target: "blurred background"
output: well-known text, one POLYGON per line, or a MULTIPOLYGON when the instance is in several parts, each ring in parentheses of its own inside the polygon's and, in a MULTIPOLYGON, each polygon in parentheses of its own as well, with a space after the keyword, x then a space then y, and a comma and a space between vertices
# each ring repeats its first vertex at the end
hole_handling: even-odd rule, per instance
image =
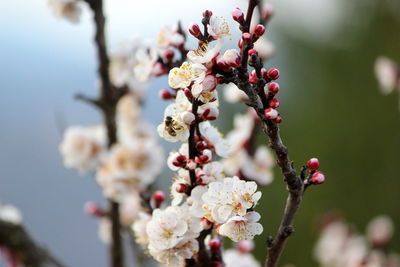
MULTIPOLYGON (((267 65, 281 69, 281 112, 284 122, 281 126, 282 135, 297 168, 311 157, 318 157, 327 179, 326 184, 308 190, 296 221, 296 233, 291 237, 281 263, 293 263, 300 267, 316 266, 312 256, 312 248, 316 240, 318 219, 324 212, 338 210, 361 231, 372 217, 385 213, 393 218, 396 226, 400 226, 400 177, 399 173, 400 119, 397 95, 381 96, 373 72, 373 65, 377 56, 385 55, 400 63, 400 0, 276 0, 271 2, 275 7, 275 15, 266 35, 277 47, 277 54, 267 65)), ((68 266, 107 266, 107 248, 97 238, 97 221, 83 213, 83 204, 90 200, 105 203, 92 176, 80 177, 75 171, 65 169, 58 151, 62 130, 68 125, 91 125, 99 123, 100 117, 96 110, 72 98, 78 92, 96 96, 96 58, 92 41, 93 27, 89 11, 84 9, 80 24, 74 25, 53 16, 45 0, 0 0, 0 7, 0 152, 0 202, 16 205, 23 213, 24 223, 35 239, 46 246, 68 266)), ((173 24, 180 18, 184 25, 200 21, 201 12, 206 9, 230 19, 230 11, 237 6, 246 9, 245 0, 161 1, 106 0, 108 42, 111 47, 129 37, 138 36, 154 40, 160 27, 165 24, 173 24)), ((266 236, 276 233, 286 197, 281 177, 277 170, 274 183, 263 190, 263 202, 258 209, 263 215, 262 220, 265 229, 263 235, 257 238, 256 256, 260 261, 264 260, 266 236)), ((166 76, 152 81, 147 95, 145 117, 156 126, 160 122, 165 104, 158 97, 158 90, 166 86, 166 76)), ((229 115, 244 108, 240 106, 223 103, 221 112, 229 115)), ((232 125, 232 114, 219 121, 221 130, 228 131, 232 125)), ((165 170, 159 184, 167 188, 171 173, 165 170)), ((396 234, 392 249, 400 251, 400 233, 396 234)), ((233 29, 233 40, 237 39, 238 31, 233 29)), ((167 150, 174 146, 164 144, 167 150)))

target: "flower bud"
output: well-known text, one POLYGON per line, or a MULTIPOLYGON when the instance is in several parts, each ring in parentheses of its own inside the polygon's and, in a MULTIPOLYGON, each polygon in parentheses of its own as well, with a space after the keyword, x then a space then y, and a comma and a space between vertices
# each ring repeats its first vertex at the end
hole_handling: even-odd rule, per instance
POLYGON ((243 39, 240 39, 238 42, 238 47, 241 49, 243 45, 243 39))
POLYGON ((270 68, 269 70, 268 68, 267 74, 268 78, 272 80, 277 80, 279 78, 280 74, 279 70, 275 68, 270 68))
POLYGON ((200 30, 199 25, 195 24, 191 24, 189 27, 189 29, 188 29, 190 34, 191 34, 195 37, 199 37, 201 35, 201 31, 200 30))
POLYGON ((259 24, 255 27, 254 32, 255 36, 259 37, 263 35, 265 32, 265 26, 264 26, 260 24, 259 24))
POLYGON ((251 240, 242 240, 237 243, 237 248, 241 254, 242 253, 245 254, 251 252, 254 248, 254 242, 251 240))
POLYGON ((249 82, 252 84, 256 84, 258 82, 258 78, 255 70, 253 70, 250 74, 249 78, 249 82))
POLYGON ((224 60, 222 57, 220 57, 216 59, 216 64, 218 67, 219 68, 225 71, 229 71, 231 68, 224 60))
POLYGON ((89 215, 96 217, 101 217, 105 216, 105 212, 106 213, 103 208, 96 203, 92 202, 87 202, 86 204, 85 202, 84 208, 85 212, 89 215))
POLYGON ((203 90, 207 91, 211 91, 215 89, 217 85, 218 81, 215 75, 207 75, 204 79, 202 83, 203 87, 203 90))
POLYGON ((197 166, 196 162, 192 159, 190 159, 187 161, 186 168, 190 170, 195 170, 197 166))
POLYGON ((240 55, 238 51, 234 49, 228 49, 230 50, 226 50, 223 56, 223 58, 226 64, 230 65, 231 67, 235 67, 239 66, 240 62, 240 55))
POLYGON ((280 105, 280 101, 278 99, 274 98, 269 102, 269 105, 270 107, 275 109, 279 107, 280 105))
POLYGON ((163 89, 159 91, 159 97, 164 100, 169 100, 174 98, 175 97, 170 91, 166 89, 163 89))
POLYGON ((211 241, 210 239, 209 245, 211 252, 215 253, 219 252, 219 251, 221 248, 221 241, 218 239, 212 239, 211 241))
POLYGON ((182 183, 178 184, 176 187, 176 191, 179 193, 187 193, 189 190, 189 185, 182 183))
POLYGON ((208 10, 204 10, 206 11, 203 11, 202 15, 203 17, 207 16, 207 15, 211 17, 213 13, 211 12, 213 11, 208 10))
POLYGON ((248 52, 248 54, 250 57, 254 54, 258 54, 257 50, 253 48, 254 49, 250 49, 248 52))
POLYGON ((282 120, 281 116, 278 115, 275 119, 272 119, 272 122, 278 124, 282 122, 282 120))
POLYGON ((264 80, 268 80, 269 79, 267 74, 267 70, 264 68, 262 68, 261 71, 261 76, 262 76, 264 80))
POLYGON ((242 38, 245 43, 250 43, 252 40, 252 36, 251 34, 246 32, 247 33, 243 33, 242 36, 242 38))
POLYGON ((184 155, 180 154, 176 157, 176 161, 182 163, 186 162, 186 156, 184 155))
POLYGON ((214 120, 218 117, 219 113, 219 112, 218 108, 214 107, 209 107, 211 108, 208 108, 203 112, 202 117, 204 120, 214 120))
POLYGON ((272 108, 269 108, 265 110, 264 113, 267 119, 272 119, 272 120, 278 117, 279 114, 278 114, 277 110, 276 110, 272 108))
POLYGON ((189 88, 185 88, 184 91, 185 96, 189 99, 189 100, 193 98, 193 95, 190 89, 189 88))
POLYGON ((201 152, 202 151, 208 147, 206 142, 202 141, 200 141, 196 143, 196 149, 201 152))
POLYGON ((392 238, 393 237, 394 227, 392 220, 387 216, 383 215, 382 215, 375 218, 368 223, 367 230, 367 235, 368 239, 375 248, 379 247, 381 248, 386 246, 392 238))
POLYGON ((318 170, 319 166, 319 160, 316 158, 312 158, 307 162, 307 166, 309 170, 318 170))
POLYGON ((322 184, 324 182, 325 178, 324 174, 321 172, 315 172, 312 176, 310 180, 312 182, 310 183, 317 184, 322 184))
POLYGON ((232 16, 234 20, 240 23, 242 23, 244 20, 244 14, 242 10, 238 8, 235 8, 232 12, 232 16))
POLYGON ((195 115, 191 112, 186 112, 188 111, 184 112, 183 112, 180 114, 182 121, 189 125, 195 120, 195 115))
POLYGON ((164 55, 165 59, 169 62, 172 61, 172 60, 174 56, 174 54, 175 54, 173 49, 167 49, 164 51, 164 55))
POLYGON ((153 202, 154 200, 155 205, 157 208, 161 206, 161 204, 165 201, 166 197, 165 193, 163 191, 159 190, 157 191, 155 191, 152 196, 153 202))
POLYGON ((268 88, 269 93, 270 93, 274 95, 276 95, 279 91, 280 88, 278 83, 274 82, 270 82, 272 83, 269 83, 268 88))

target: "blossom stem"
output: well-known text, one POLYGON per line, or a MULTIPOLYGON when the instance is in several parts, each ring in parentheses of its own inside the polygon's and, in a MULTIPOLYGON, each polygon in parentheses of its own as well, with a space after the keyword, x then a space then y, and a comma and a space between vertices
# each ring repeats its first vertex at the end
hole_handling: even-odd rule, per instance
POLYGON ((5 221, 0 220, 0 246, 5 247, 15 252, 19 255, 19 258, 25 266, 53 266, 62 267, 65 266, 61 263, 45 249, 37 245, 23 227, 23 226, 5 221))
MULTIPOLYGON (((95 24, 95 42, 97 50, 98 64, 98 73, 101 81, 100 90, 100 95, 97 101, 102 112, 107 131, 108 141, 108 146, 110 147, 117 142, 117 132, 115 119, 116 105, 122 93, 118 91, 112 86, 109 75, 109 57, 107 51, 105 36, 105 18, 103 10, 103 0, 85 0, 89 5, 93 13, 93 17, 95 24)), ((122 245, 121 230, 119 210, 119 204, 113 200, 109 200, 110 218, 112 225, 112 244, 110 248, 111 260, 110 266, 115 267, 123 267, 123 250, 122 245)))
MULTIPOLYGON (((195 99, 194 98, 192 105, 192 112, 195 116, 195 118, 194 122, 190 125, 190 130, 189 128, 190 133, 188 142, 189 144, 189 159, 190 159, 194 160, 196 155, 195 133, 199 123, 198 120, 197 116, 197 112, 199 104, 197 100, 195 99)), ((191 186, 193 189, 196 185, 196 177, 195 170, 189 170, 190 178, 191 182, 191 186)))

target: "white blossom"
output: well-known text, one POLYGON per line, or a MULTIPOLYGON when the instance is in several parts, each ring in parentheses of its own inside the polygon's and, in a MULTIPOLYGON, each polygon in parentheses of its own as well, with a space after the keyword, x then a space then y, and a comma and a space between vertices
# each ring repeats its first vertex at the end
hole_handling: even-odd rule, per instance
POLYGON ((275 52, 275 48, 273 44, 267 38, 263 36, 261 36, 254 44, 254 49, 256 49, 258 53, 259 56, 263 59, 267 59, 271 58, 274 54, 275 52))
POLYGON ((254 119, 251 113, 248 112, 244 114, 235 114, 233 124, 233 129, 227 134, 226 138, 231 145, 231 149, 230 153, 236 153, 241 150, 246 143, 250 140, 253 130, 255 124, 254 119))
POLYGON ((106 216, 99 218, 98 231, 98 235, 100 240, 105 244, 111 244, 112 242, 112 238, 111 229, 112 225, 110 219, 106 216))
POLYGON ((231 218, 225 223, 218 228, 219 234, 223 235, 228 237, 235 242, 242 240, 249 240, 253 239, 255 235, 260 235, 263 230, 262 224, 258 223, 260 217, 259 213, 252 211, 243 216, 235 216, 231 218))
POLYGON ((223 164, 219 162, 215 161, 204 165, 202 169, 198 169, 196 173, 196 176, 200 178, 202 184, 208 184, 212 182, 220 181, 224 178, 223 169, 223 164))
POLYGON ((142 211, 141 210, 138 214, 137 219, 133 222, 132 229, 134 233, 136 242, 142 246, 144 248, 148 246, 149 240, 146 229, 147 228, 147 224, 151 219, 152 218, 149 214, 142 211))
POLYGON ((81 8, 78 4, 78 0, 49 0, 48 3, 54 14, 58 17, 64 18, 68 20, 73 23, 78 23, 80 19, 81 13, 81 8))
POLYGON ((394 230, 394 227, 393 222, 390 217, 389 217, 385 215, 381 215, 374 218, 368 223, 367 228, 367 236, 370 242, 376 245, 385 245, 392 238, 394 230))
POLYGON ((64 133, 63 140, 59 148, 60 152, 63 157, 64 165, 69 168, 76 168, 82 173, 95 170, 98 167, 100 160, 104 153, 106 146, 106 135, 104 126, 84 127, 74 126, 66 129, 64 133))
POLYGON ((220 156, 225 158, 229 156, 230 147, 230 143, 226 140, 218 130, 218 129, 211 125, 209 121, 205 121, 207 122, 201 122, 199 126, 201 135, 202 135, 211 146, 214 147, 216 154, 220 156))
POLYGON ((166 25, 164 25, 159 32, 157 38, 157 45, 161 48, 166 48, 169 46, 173 46, 177 47, 181 46, 184 42, 184 36, 179 33, 175 30, 173 30, 170 26, 166 25))
POLYGON ((243 175, 247 178, 255 181, 259 184, 264 185, 271 184, 273 177, 273 172, 272 168, 273 168, 275 162, 273 157, 269 149, 265 146, 259 146, 256 151, 254 157, 250 157, 247 152, 240 153, 241 159, 241 171, 243 175))
POLYGON ((248 98, 246 94, 238 88, 235 84, 231 83, 229 83, 223 90, 225 100, 228 102, 232 103, 236 103, 242 101, 246 101, 248 98))
POLYGON ((119 200, 124 195, 140 189, 144 189, 153 182, 161 170, 163 158, 162 148, 150 139, 147 139, 147 141, 137 140, 131 146, 120 144, 116 144, 112 147, 109 155, 102 163, 97 173, 96 178, 99 184, 102 186, 104 194, 108 197, 119 200))
POLYGON ((213 14, 210 18, 209 26, 208 24, 207 26, 208 32, 214 39, 218 39, 225 36, 230 35, 230 29, 228 24, 226 20, 222 17, 214 15, 213 14))
POLYGON ((11 205, 0 205, 0 220, 1 220, 18 225, 22 223, 22 215, 21 213, 15 206, 11 205))
POLYGON ((383 94, 388 94, 392 92, 397 88, 395 87, 400 87, 399 69, 397 65, 391 59, 384 57, 378 57, 375 63, 375 74, 377 78, 383 94))
POLYGON ((230 249, 225 251, 224 250, 223 256, 224 262, 226 267, 259 267, 261 266, 259 262, 255 259, 253 255, 249 253, 241 253, 236 249, 230 249))
POLYGON ((209 65, 212 61, 214 59, 217 57, 222 46, 222 41, 215 41, 217 42, 212 42, 213 46, 211 47, 210 43, 205 43, 200 46, 195 50, 192 50, 187 53, 187 57, 191 63, 204 64, 209 65))
POLYGON ((195 254, 199 251, 199 245, 197 240, 192 238, 185 238, 179 242, 176 246, 169 249, 163 250, 159 250, 155 248, 151 245, 149 245, 149 251, 152 256, 159 262, 164 264, 169 267, 185 267, 185 259, 190 259, 195 254))
POLYGON ((176 67, 170 70, 168 80, 170 87, 177 89, 180 88, 185 88, 189 86, 192 82, 199 83, 203 81, 206 75, 207 68, 201 64, 196 63, 184 62, 180 67, 176 67))
POLYGON ((138 211, 140 210, 141 206, 141 198, 138 192, 136 191, 132 191, 131 193, 124 196, 120 201, 120 221, 122 225, 127 226, 131 226, 133 222, 137 217, 138 215, 138 211))
POLYGON ((134 74, 136 79, 140 82, 146 82, 150 79, 153 74, 154 64, 155 64, 158 57, 156 50, 150 47, 145 47, 147 48, 140 48, 136 51, 135 58, 135 62, 133 66, 134 74))

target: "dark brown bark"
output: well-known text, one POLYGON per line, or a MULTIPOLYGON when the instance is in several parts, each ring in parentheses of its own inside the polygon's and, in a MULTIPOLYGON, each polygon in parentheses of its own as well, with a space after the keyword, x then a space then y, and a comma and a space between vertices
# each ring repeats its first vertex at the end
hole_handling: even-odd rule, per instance
POLYGON ((0 219, 0 246, 5 247, 9 249, 14 253, 16 253, 23 264, 28 267, 55 266, 59 267, 63 267, 64 265, 47 251, 46 249, 36 244, 34 240, 30 236, 26 230, 20 225, 14 224, 0 219))

